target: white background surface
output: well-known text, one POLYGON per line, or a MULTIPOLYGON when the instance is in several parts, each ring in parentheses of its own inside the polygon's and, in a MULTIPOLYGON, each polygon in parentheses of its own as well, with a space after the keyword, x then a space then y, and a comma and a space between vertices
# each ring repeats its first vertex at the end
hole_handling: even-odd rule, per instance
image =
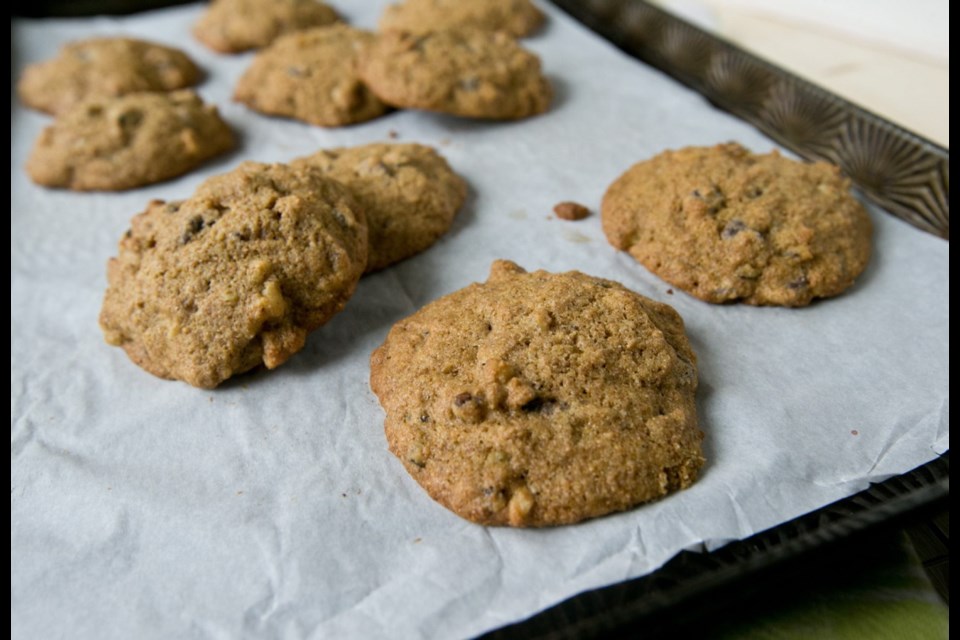
MULTIPOLYGON (((417 112, 398 112, 361 126, 330 131, 255 114, 228 99, 250 56, 224 57, 208 52, 188 35, 200 7, 185 7, 128 18, 13 23, 14 77, 25 64, 50 57, 63 41, 122 32, 183 47, 209 72, 199 92, 218 105, 243 137, 241 150, 177 180, 121 194, 77 194, 36 188, 20 169, 47 118, 14 105, 12 114, 11 289, 11 627, 15 638, 466 637, 525 617, 576 593, 647 573, 681 550, 741 538, 863 489, 870 481, 909 470, 948 448, 948 245, 874 209, 876 255, 857 285, 843 296, 797 310, 710 305, 676 292, 605 242, 597 215, 576 223, 552 219, 551 207, 561 200, 577 200, 596 210, 606 186, 631 164, 669 147, 737 140, 761 152, 773 146, 758 133, 552 11, 548 28, 526 43, 540 54, 558 93, 553 111, 541 117, 514 123, 481 123, 417 112), (684 318, 699 361, 701 385, 698 400, 708 462, 697 485, 664 501, 580 525, 546 530, 487 529, 465 522, 431 501, 387 451, 380 408, 367 383, 369 356, 392 324, 434 298, 485 278, 492 259, 511 258, 529 269, 577 270, 617 280, 640 293, 673 304, 684 318), (204 177, 230 169, 243 159, 286 160, 328 146, 386 141, 391 130, 402 140, 435 144, 471 185, 471 195, 449 234, 428 252, 363 280, 345 310, 311 337, 305 350, 276 371, 242 376, 211 392, 153 378, 104 342, 96 321, 105 285, 105 264, 132 217, 152 198, 186 198, 204 177)), ((382 2, 354 2, 337 6, 355 24, 373 28, 382 2)))

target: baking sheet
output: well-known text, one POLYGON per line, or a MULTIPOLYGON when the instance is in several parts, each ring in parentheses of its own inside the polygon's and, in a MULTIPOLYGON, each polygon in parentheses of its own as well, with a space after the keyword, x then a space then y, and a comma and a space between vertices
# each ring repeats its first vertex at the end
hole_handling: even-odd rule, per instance
MULTIPOLYGON (((705 100, 625 55, 550 7, 549 27, 526 44, 540 54, 558 94, 554 109, 544 117, 513 123, 482 123, 423 113, 399 112, 363 125, 331 131, 264 117, 229 102, 233 85, 252 56, 219 57, 190 39, 189 27, 202 9, 195 5, 119 19, 13 21, 14 78, 25 64, 50 57, 63 41, 95 35, 130 34, 182 47, 209 71, 199 93, 217 104, 243 137, 241 150, 180 179, 122 194, 79 194, 45 190, 31 184, 19 168, 48 117, 12 105, 11 176, 11 595, 13 637, 125 638, 130 637, 466 637, 525 617, 578 592, 651 572, 682 548, 712 548, 775 525, 864 488, 868 482, 906 471, 948 449, 948 244, 874 209, 876 255, 853 291, 798 310, 707 305, 667 286, 605 241, 596 215, 579 223, 553 219, 552 204, 569 198, 597 209, 605 187, 632 163, 670 147, 737 140, 761 152, 773 145, 748 126, 712 108, 705 100), (674 305, 684 317, 700 368, 699 407, 708 463, 695 487, 656 504, 571 527, 533 531, 482 528, 461 520, 429 500, 386 449, 380 408, 367 383, 369 353, 381 343, 391 324, 434 298, 485 278, 491 260, 511 258, 529 269, 578 270, 620 281, 637 292, 674 305), (364 280, 344 311, 311 337, 305 350, 277 371, 242 376, 211 392, 152 378, 104 343, 97 324, 107 261, 129 221, 152 198, 185 198, 207 176, 228 170, 244 159, 282 161, 329 146, 388 141, 392 131, 400 141, 434 144, 471 184, 471 195, 451 230, 434 249, 364 280)), ((383 2, 339 2, 337 8, 355 24, 373 28, 383 2)))

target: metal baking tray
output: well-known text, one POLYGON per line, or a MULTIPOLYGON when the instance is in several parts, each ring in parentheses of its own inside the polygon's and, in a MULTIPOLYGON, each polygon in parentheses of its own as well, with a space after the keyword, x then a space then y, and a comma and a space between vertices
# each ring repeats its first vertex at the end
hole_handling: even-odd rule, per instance
MULTIPOLYGON (((552 0, 555 5, 635 58, 653 66, 700 93, 717 106, 743 119, 783 146, 808 160, 825 160, 839 165, 862 195, 886 211, 925 231, 949 240, 949 151, 642 0, 552 0)), ((653 573, 616 585, 582 593, 521 622, 488 633, 483 638, 587 638, 629 632, 653 638, 683 630, 692 631, 739 598, 772 587, 800 563, 831 561, 876 531, 910 522, 946 508, 949 492, 949 456, 949 452, 909 472, 875 484, 857 494, 740 541, 732 542, 713 552, 682 552, 653 573)))

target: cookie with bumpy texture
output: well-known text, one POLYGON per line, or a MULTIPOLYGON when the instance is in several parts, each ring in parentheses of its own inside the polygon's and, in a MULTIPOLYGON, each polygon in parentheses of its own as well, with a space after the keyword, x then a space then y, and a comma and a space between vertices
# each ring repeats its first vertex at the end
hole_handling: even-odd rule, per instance
POLYGON ((571 523, 634 507, 693 484, 704 462, 694 400, 697 383, 696 361, 679 315, 670 307, 631 292, 619 284, 575 272, 554 274, 541 271, 527 273, 511 262, 496 261, 486 283, 471 285, 431 303, 395 325, 371 358, 371 386, 386 411, 385 432, 390 449, 431 497, 464 518, 486 525, 543 526, 571 523))
POLYGON ((544 14, 529 0, 406 0, 386 6, 379 22, 380 31, 405 31, 418 34, 433 31, 452 29, 474 28, 490 31, 502 31, 514 37, 523 37, 536 31, 544 22, 544 14))
POLYGON ((138 92, 163 92, 192 86, 200 80, 200 71, 186 54, 176 49, 141 40, 126 38, 94 38, 66 44, 53 59, 28 66, 19 81, 17 89, 20 99, 29 107, 52 114, 59 114, 88 99, 112 97, 138 92))
POLYGON ((324 174, 337 180, 350 189, 366 213, 369 231, 369 256, 366 272, 376 271, 427 249, 449 229, 456 214, 465 200, 467 189, 465 181, 455 173, 445 159, 431 147, 417 144, 376 144, 326 150, 295 161, 294 166, 304 163, 320 168, 324 174))
POLYGON ((235 53, 267 46, 281 35, 305 29, 332 24, 341 20, 333 8, 316 0, 214 0, 198 22, 194 25, 193 32, 196 38, 215 51, 223 53, 235 53))
POLYGON ((304 346, 307 335, 339 312, 351 295, 366 263, 367 233, 364 216, 345 187, 309 167, 302 168, 246 162, 232 172, 206 180, 188 200, 177 202, 153 201, 133 222, 119 245, 119 256, 108 261, 108 285, 99 320, 108 343, 122 347, 136 364, 158 377, 182 380, 197 387, 213 388, 231 376, 263 365, 273 370, 304 346))
POLYGON ((168 93, 142 93, 81 103, 57 118, 55 122, 41 133, 27 162, 26 169, 32 180, 41 185, 79 190, 117 190, 128 189, 164 180, 186 173, 210 158, 232 149, 234 142, 232 131, 220 117, 215 106, 205 104, 192 90, 168 93))
POLYGON ((850 184, 833 165, 821 162, 810 164, 787 159, 775 152, 757 156, 735 142, 711 147, 691 147, 662 153, 629 169, 608 188, 602 203, 602 225, 608 239, 614 247, 624 250, 660 278, 701 299, 712 303, 741 302, 756 305, 804 306, 814 299, 838 295, 852 285, 867 265, 871 251, 872 224, 864 208, 850 193, 850 184))
POLYGON ((361 61, 361 76, 374 93, 387 103, 399 107, 429 110, 467 117, 494 119, 520 119, 545 112, 549 107, 552 96, 550 84, 542 74, 539 58, 506 34, 472 29, 442 31, 418 35, 402 32, 390 32, 380 35, 372 45, 366 49, 361 61))
POLYGON ((262 113, 289 117, 320 126, 333 127, 366 121, 382 115, 389 108, 361 82, 356 68, 359 50, 373 40, 373 34, 343 25, 332 25, 303 31, 283 36, 257 55, 238 83, 233 98, 262 113))

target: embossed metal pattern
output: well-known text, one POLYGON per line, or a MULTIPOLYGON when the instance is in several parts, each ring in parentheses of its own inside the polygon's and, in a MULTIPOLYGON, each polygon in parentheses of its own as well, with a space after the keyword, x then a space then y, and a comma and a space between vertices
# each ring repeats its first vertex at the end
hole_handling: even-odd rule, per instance
POLYGON ((556 5, 629 53, 663 71, 704 95, 718 106, 748 122, 785 147, 806 159, 833 162, 845 172, 865 197, 918 228, 949 239, 949 151, 694 26, 642 0, 553 0, 556 5))

